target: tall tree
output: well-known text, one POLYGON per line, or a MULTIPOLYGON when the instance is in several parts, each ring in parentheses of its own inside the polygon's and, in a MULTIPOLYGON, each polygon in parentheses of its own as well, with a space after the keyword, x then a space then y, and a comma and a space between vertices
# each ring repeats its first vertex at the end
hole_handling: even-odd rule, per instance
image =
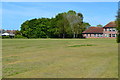
MULTIPOLYGON (((118 13, 116 21, 118 33, 117 38, 117 42, 120 43, 120 6, 118 8, 118 13)), ((120 2, 118 3, 120 4, 120 2)))
POLYGON ((80 28, 83 22, 83 15, 80 13, 76 13, 75 11, 71 10, 69 12, 68 10, 67 17, 67 18, 70 24, 73 34, 73 38, 74 38, 78 37, 79 31, 80 28))
POLYGON ((24 22, 21 26, 21 32, 23 36, 29 38, 30 37, 29 32, 29 21, 28 20, 24 22))
POLYGON ((42 18, 40 19, 34 19, 27 21, 26 21, 21 25, 21 29, 22 35, 28 38, 44 38, 48 37, 49 32, 48 31, 50 27, 50 19, 46 18, 42 18))
POLYGON ((56 16, 57 22, 57 27, 58 25, 60 36, 62 33, 62 37, 65 38, 65 34, 66 35, 68 31, 67 31, 69 27, 69 23, 66 17, 66 13, 61 13, 56 16))

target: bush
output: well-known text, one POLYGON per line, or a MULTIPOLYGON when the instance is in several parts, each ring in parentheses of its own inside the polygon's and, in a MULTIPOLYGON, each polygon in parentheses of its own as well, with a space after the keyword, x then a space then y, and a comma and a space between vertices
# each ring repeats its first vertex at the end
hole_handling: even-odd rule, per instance
POLYGON ((2 39, 6 38, 10 38, 10 36, 2 36, 2 39))
POLYGON ((15 35, 15 38, 26 38, 24 36, 20 35, 15 35))

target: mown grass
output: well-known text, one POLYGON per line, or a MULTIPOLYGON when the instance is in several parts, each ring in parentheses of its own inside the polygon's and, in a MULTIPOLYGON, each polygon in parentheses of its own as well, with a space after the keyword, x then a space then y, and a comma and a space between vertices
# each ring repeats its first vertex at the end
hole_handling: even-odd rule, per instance
POLYGON ((115 39, 3 39, 2 49, 3 61, 3 77, 16 78, 117 78, 118 76, 118 44, 117 44, 115 39))

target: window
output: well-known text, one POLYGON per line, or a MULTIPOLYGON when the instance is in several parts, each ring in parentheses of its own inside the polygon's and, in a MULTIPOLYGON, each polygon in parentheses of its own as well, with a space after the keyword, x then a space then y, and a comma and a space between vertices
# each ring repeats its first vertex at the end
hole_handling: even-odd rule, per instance
POLYGON ((91 38, 91 33, 90 36, 91 38))
POLYGON ((117 30, 112 30, 115 31, 117 30))
POLYGON ((114 27, 112 31, 116 31, 116 29, 114 27))
POLYGON ((103 37, 103 34, 97 34, 97 37, 103 37))
POLYGON ((109 37, 111 37, 111 34, 109 34, 109 37))
POLYGON ((94 34, 94 37, 96 37, 96 34, 94 34))
POLYGON ((97 37, 99 37, 99 34, 97 34, 97 37))
POLYGON ((105 32, 104 36, 106 37, 107 35, 105 32))
POLYGON ((105 37, 109 37, 109 34, 105 34, 105 37))
POLYGON ((86 34, 86 37, 88 37, 88 34, 86 34))
POLYGON ((110 28, 109 31, 112 31, 110 28))
POLYGON ((105 34, 105 37, 108 37, 108 34, 105 34))
POLYGON ((101 37, 104 35, 100 34, 98 35, 101 37))
POLYGON ((104 30, 105 31, 107 31, 106 27, 104 30))
POLYGON ((116 34, 112 34, 112 37, 116 37, 116 34))

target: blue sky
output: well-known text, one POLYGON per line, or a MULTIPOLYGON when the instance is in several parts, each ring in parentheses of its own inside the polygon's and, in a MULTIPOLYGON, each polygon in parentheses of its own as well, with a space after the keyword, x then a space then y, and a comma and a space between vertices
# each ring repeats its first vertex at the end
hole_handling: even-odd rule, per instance
POLYGON ((119 2, 119 0, 0 0, 3 2, 119 2))
POLYGON ((70 10, 74 10, 74 11, 82 13, 84 17, 84 21, 89 23, 93 26, 100 24, 104 25, 111 21, 114 21, 117 14, 118 4, 117 2, 2 2, 2 28, 5 29, 13 30, 17 29, 20 30, 20 26, 24 21, 29 20, 35 18, 39 18, 44 17, 49 18, 53 17, 59 13, 64 12, 66 12, 70 10))

